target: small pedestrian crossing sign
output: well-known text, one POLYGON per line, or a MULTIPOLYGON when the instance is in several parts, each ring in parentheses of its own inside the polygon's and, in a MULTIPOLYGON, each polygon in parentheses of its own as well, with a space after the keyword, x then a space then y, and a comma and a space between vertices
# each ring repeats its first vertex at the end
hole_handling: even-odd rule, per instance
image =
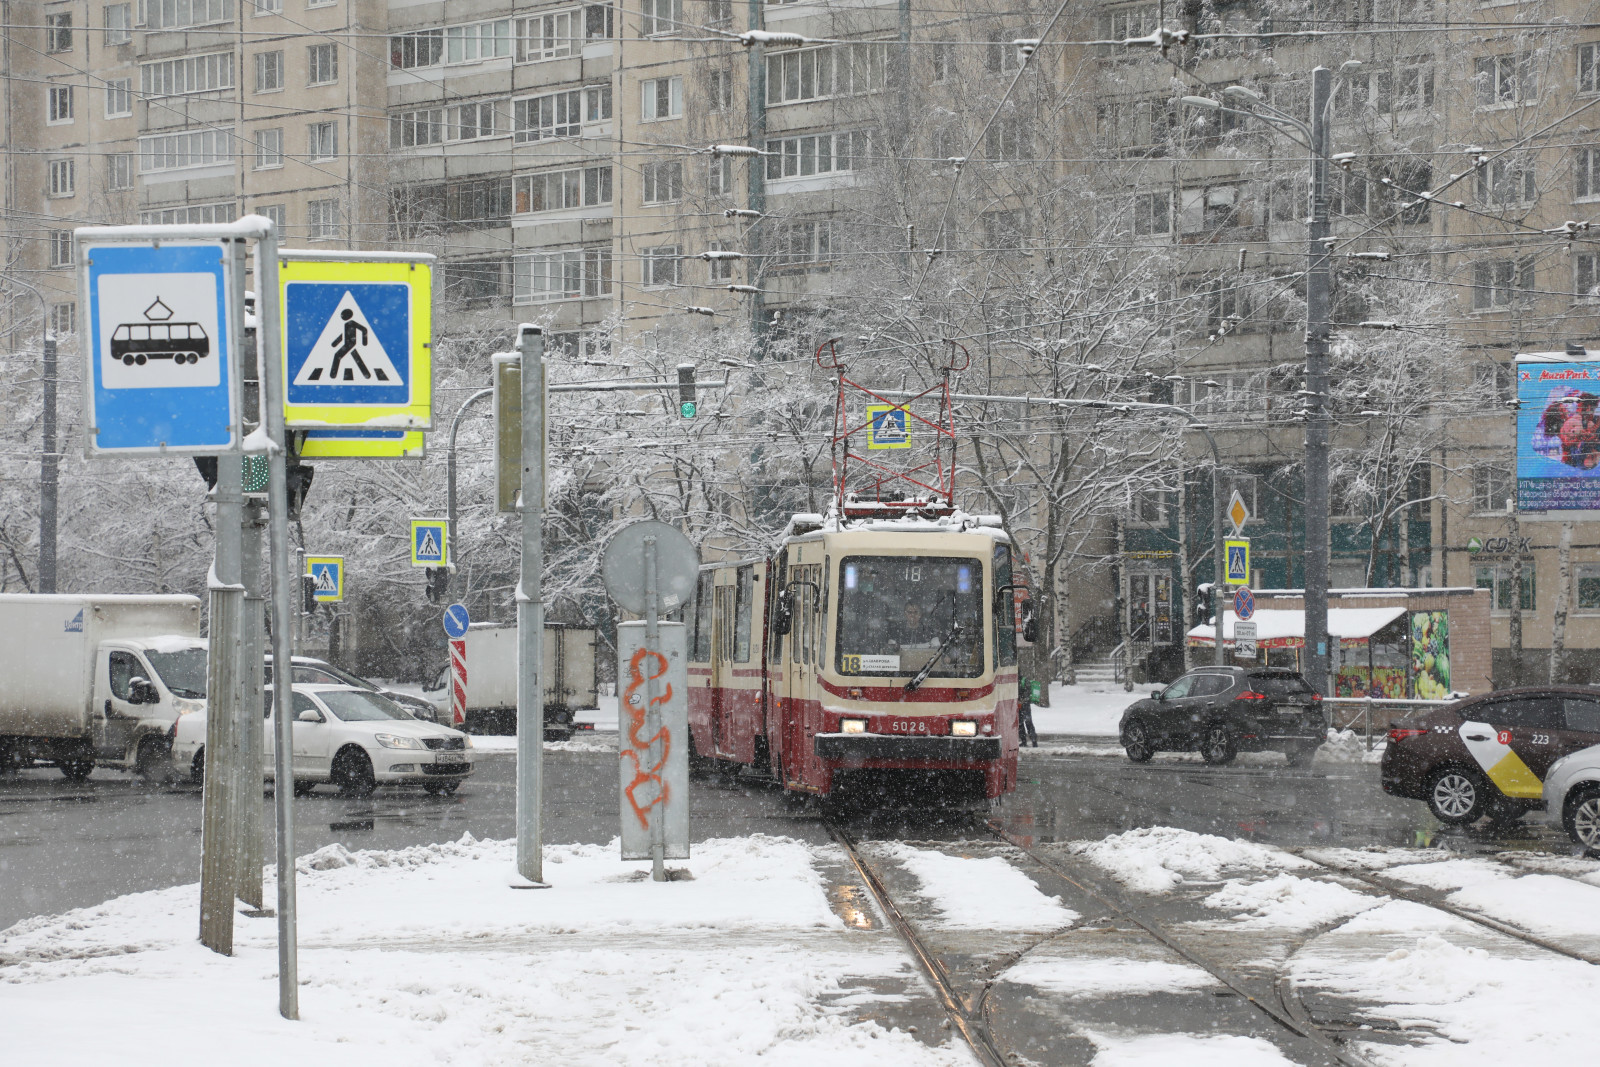
POLYGON ((313 580, 313 597, 318 603, 337 602, 344 600, 344 558, 340 556, 306 556, 307 573, 313 580))
POLYGON ((908 421, 908 413, 906 407, 889 404, 873 404, 866 407, 869 423, 867 434, 867 446, 869 450, 888 449, 902 449, 911 447, 911 437, 908 421))
POLYGON ((1231 585, 1248 585, 1250 580, 1250 540, 1242 539, 1226 539, 1225 544, 1226 561, 1225 582, 1231 585))
POLYGON ((412 518, 411 523, 411 560, 414 567, 439 567, 448 563, 447 539, 447 520, 439 518, 412 518))

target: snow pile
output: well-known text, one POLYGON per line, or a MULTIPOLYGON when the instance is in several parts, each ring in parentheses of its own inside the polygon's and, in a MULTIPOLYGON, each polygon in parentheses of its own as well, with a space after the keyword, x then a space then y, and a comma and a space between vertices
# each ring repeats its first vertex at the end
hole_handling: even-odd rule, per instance
POLYGON ((1061 903, 1058 897, 1046 896, 1028 876, 1000 857, 963 857, 895 842, 875 846, 875 850, 898 862, 920 882, 920 894, 939 913, 939 920, 930 925, 953 929, 1003 929, 1046 930, 1068 927, 1078 919, 1078 914, 1061 903))
POLYGON ((1366 747, 1363 735, 1353 729, 1339 730, 1329 728, 1326 740, 1318 749, 1314 759, 1319 762, 1336 763, 1375 763, 1381 761, 1387 740, 1375 740, 1370 752, 1366 747))
POLYGON ((1170 827, 1147 827, 1108 837, 1100 841, 1074 844, 1072 850, 1105 870, 1132 889, 1148 893, 1165 893, 1188 879, 1196 881, 1219 881, 1227 869, 1297 869, 1312 866, 1306 862, 1275 849, 1170 827))
POLYGON ((1210 973, 1192 965, 1167 961, 1046 956, 1027 956, 1004 973, 1000 980, 1009 983, 1029 985, 1047 992, 1072 998, 1091 998, 1220 989, 1220 985, 1210 973))
POLYGON ((1385 875, 1423 887, 1442 890, 1452 890, 1498 882, 1515 877, 1515 872, 1502 865, 1486 859, 1472 858, 1459 858, 1390 867, 1385 871, 1385 875))
POLYGON ((1123 1037, 1100 1033, 1087 1033, 1099 1050, 1090 1067, 1170 1067, 1180 1064, 1184 1067, 1281 1067, 1292 1063, 1271 1043, 1261 1038, 1226 1035, 1179 1034, 1150 1034, 1131 1037, 1123 1037))
POLYGON ((1120 683, 1067 685, 1055 681, 1050 688, 1051 707, 1034 706, 1032 712, 1036 730, 1041 735, 1118 736, 1120 719, 1124 710, 1147 693, 1125 691, 1120 683))
POLYGON ((1202 902, 1209 907, 1243 913, 1236 925, 1244 927, 1308 929, 1345 919, 1382 903, 1382 899, 1359 893, 1341 885, 1282 873, 1266 879, 1257 881, 1231 880, 1202 902))
POLYGON ((1384 873, 1412 884, 1449 892, 1448 901, 1523 929, 1558 940, 1583 938, 1591 945, 1600 940, 1600 886, 1568 877, 1541 873, 1521 874, 1501 863, 1482 858, 1462 858, 1424 864, 1408 864, 1390 868, 1384 873))
POLYGON ((888 938, 853 939, 829 907, 811 848, 792 840, 762 836, 697 843, 689 880, 652 884, 645 864, 618 862, 615 846, 552 846, 546 850, 546 890, 510 889, 514 844, 463 837, 456 843, 365 853, 331 845, 299 860, 301 1023, 277 1017, 275 922, 239 917, 234 958, 217 956, 196 943, 197 885, 121 897, 98 907, 27 921, 0 932, 0 1022, 9 1059, 19 1063, 164 1065, 184 1060, 183 1050, 225 1049, 229 1065, 335 1062, 395 1065, 636 1062, 642 1064, 939 1064, 969 1063, 955 1047, 930 1048, 911 1035, 855 1019, 823 1003, 847 998, 861 981, 909 980, 914 972, 905 954, 888 938))
MULTIPOLYGON (((614 754, 618 752, 618 734, 614 731, 584 731, 575 733, 568 741, 543 741, 544 752, 606 752, 614 754)), ((479 754, 514 754, 518 748, 516 735, 473 735, 473 750, 479 754)))
MULTIPOLYGON (((1436 1031, 1440 1037, 1404 1051, 1404 1063, 1418 1066, 1522 1062, 1534 1049, 1542 1063, 1591 1063, 1595 1048, 1594 1004, 1600 997, 1600 968, 1507 942, 1510 955, 1453 943, 1451 936, 1477 937, 1482 931, 1428 908, 1407 902, 1393 902, 1354 918, 1338 932, 1344 952, 1316 941, 1294 959, 1295 981, 1344 994, 1378 1007, 1362 1009, 1366 1014, 1436 1031)), ((1380 1047, 1386 1060, 1393 1058, 1390 1045, 1380 1047)))

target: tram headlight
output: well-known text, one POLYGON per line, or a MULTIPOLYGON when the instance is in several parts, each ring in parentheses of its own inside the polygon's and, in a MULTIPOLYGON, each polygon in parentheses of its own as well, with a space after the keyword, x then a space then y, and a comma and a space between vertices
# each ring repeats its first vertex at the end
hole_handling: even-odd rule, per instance
POLYGON ((840 729, 842 733, 849 734, 858 734, 865 733, 867 724, 865 719, 842 719, 840 723, 840 729))
POLYGON ((953 736, 968 737, 976 736, 976 723, 973 721, 954 721, 951 725, 951 733, 953 736))

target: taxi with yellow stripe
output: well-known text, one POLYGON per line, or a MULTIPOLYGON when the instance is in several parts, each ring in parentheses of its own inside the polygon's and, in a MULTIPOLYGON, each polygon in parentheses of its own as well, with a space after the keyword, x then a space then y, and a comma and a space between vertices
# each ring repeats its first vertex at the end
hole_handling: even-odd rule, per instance
POLYGON ((1462 700, 1450 705, 1416 712, 1391 723, 1381 769, 1382 788, 1390 794, 1424 801, 1440 823, 1468 825, 1486 816, 1497 822, 1510 822, 1543 805, 1544 778, 1559 758, 1600 743, 1600 688, 1557 686, 1508 689, 1462 700))

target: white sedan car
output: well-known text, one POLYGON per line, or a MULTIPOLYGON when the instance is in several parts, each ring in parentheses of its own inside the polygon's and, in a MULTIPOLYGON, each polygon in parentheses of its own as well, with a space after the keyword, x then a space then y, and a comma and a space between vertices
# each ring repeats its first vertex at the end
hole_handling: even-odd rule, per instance
POLYGON ((1600 851, 1600 744, 1581 749, 1557 760, 1547 771, 1543 786, 1546 817, 1559 820, 1571 838, 1586 849, 1600 851))
MULTIPOLYGON (((473 770, 471 738, 462 732, 416 719, 381 694, 347 685, 296 684, 292 692, 294 791, 303 796, 320 784, 335 784, 345 796, 368 796, 378 784, 419 784, 432 795, 450 795, 473 770)), ((193 714, 180 717, 173 729, 172 757, 177 771, 199 782, 204 775, 205 715, 193 714)), ((266 780, 274 778, 272 753, 274 724, 271 687, 267 687, 263 737, 267 756, 266 780)))

